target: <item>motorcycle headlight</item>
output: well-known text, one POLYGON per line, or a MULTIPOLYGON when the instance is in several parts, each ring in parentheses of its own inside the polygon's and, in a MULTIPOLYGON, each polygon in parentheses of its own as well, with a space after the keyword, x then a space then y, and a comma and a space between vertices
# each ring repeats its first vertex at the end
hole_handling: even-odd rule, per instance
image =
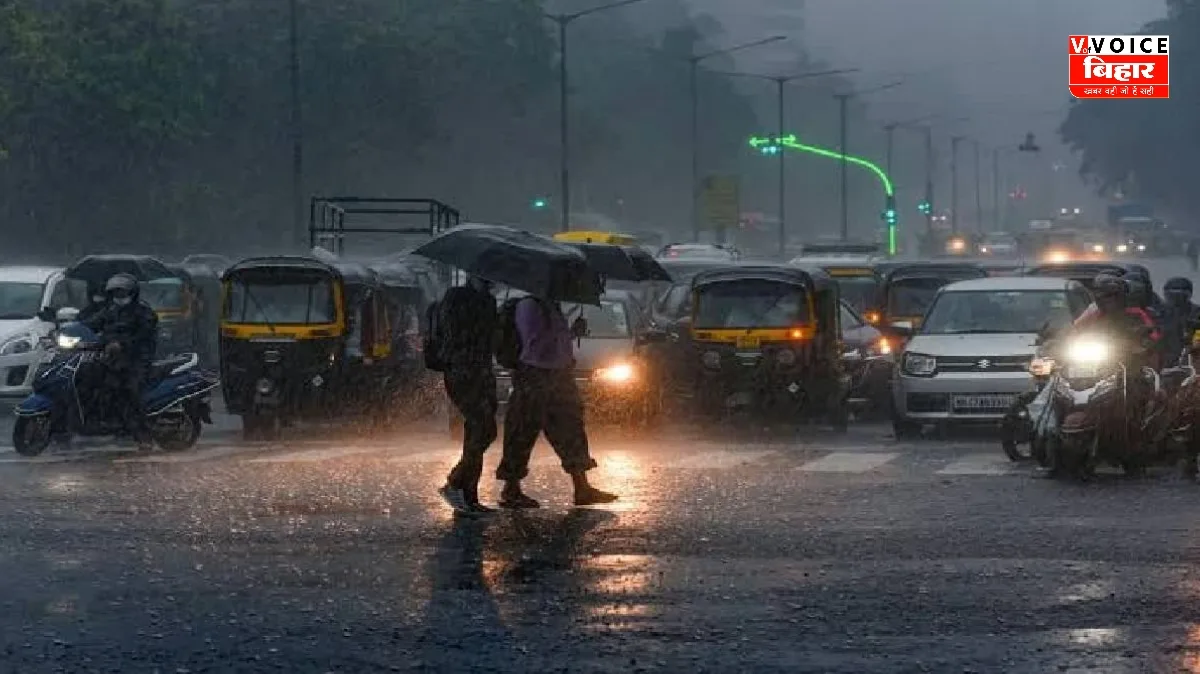
POLYGON ((81 338, 77 336, 59 334, 56 338, 55 342, 58 348, 68 350, 75 348, 81 340, 81 338))
POLYGON ((1073 363, 1086 364, 1097 364, 1107 361, 1110 357, 1110 345, 1106 342, 1095 339, 1076 339, 1069 344, 1067 350, 1067 359, 1073 363))
POLYGON ((702 357, 702 361, 705 366, 711 369, 719 369, 721 365, 721 357, 719 353, 715 351, 706 351, 702 357))
POLYGON ((0 355, 13 355, 31 352, 36 347, 37 341, 37 336, 33 334, 22 334, 8 339, 0 345, 0 355))
POLYGON ((626 363, 619 363, 611 366, 595 370, 594 377, 599 380, 609 384, 625 384, 633 381, 636 377, 636 371, 632 364, 626 363))
POLYGON ((776 358, 778 363, 783 366, 789 366, 795 363, 796 359, 796 355, 794 351, 790 349, 781 349, 776 354, 776 358))
POLYGON ((1049 376, 1052 372, 1054 365, 1053 359, 1038 358, 1034 358, 1029 365, 1029 371, 1034 376, 1040 377, 1049 376))
POLYGON ((903 366, 904 371, 908 374, 916 376, 932 376, 936 370, 937 361, 935 357, 917 353, 906 353, 904 357, 903 366))

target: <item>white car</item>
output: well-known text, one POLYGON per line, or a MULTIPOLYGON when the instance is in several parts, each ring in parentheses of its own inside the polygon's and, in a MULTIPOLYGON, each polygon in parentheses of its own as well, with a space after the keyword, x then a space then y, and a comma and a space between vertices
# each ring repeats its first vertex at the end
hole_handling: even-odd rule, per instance
POLYGON ((897 438, 918 436, 923 424, 966 422, 999 423, 1016 396, 1029 390, 1033 382, 1028 368, 1036 352, 1036 336, 1047 323, 1058 325, 1069 324, 1091 304, 1091 294, 1078 282, 1067 279, 1028 277, 995 277, 951 283, 940 289, 919 327, 898 358, 893 380, 893 426, 897 438))
POLYGON ((37 314, 45 307, 63 308, 67 307, 82 308, 86 299, 86 288, 79 282, 65 280, 61 268, 23 266, 0 267, 0 397, 21 397, 30 394, 35 370, 47 354, 40 339, 49 334, 55 324, 39 319, 37 314))

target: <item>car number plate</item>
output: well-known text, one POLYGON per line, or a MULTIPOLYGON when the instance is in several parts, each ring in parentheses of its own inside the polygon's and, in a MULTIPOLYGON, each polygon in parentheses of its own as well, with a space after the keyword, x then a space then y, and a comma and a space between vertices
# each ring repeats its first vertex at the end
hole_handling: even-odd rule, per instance
POLYGON ((959 395, 953 397, 953 407, 957 410, 1000 409, 1009 407, 1015 399, 1015 396, 1009 395, 959 395))
POLYGON ((736 344, 739 349, 756 349, 760 347, 761 343, 761 339, 757 336, 745 335, 747 336, 738 336, 736 344))

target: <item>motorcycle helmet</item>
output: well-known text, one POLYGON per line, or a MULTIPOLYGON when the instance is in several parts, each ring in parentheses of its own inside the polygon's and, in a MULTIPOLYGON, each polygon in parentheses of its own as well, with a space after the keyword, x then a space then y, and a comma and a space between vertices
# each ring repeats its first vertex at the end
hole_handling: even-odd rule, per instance
POLYGON ((132 302, 136 299, 138 292, 138 283, 136 278, 129 274, 122 273, 115 275, 108 280, 105 286, 105 293, 111 298, 113 302, 119 306, 123 306, 132 302))
POLYGON ((1092 293, 1098 308, 1102 311, 1122 310, 1125 305, 1125 300, 1128 289, 1126 282, 1115 276, 1108 274, 1100 274, 1094 279, 1092 293))
POLYGON ((1190 279, 1182 277, 1173 277, 1164 284, 1163 291, 1165 298, 1168 303, 1179 305, 1183 305, 1190 302, 1193 294, 1193 285, 1190 279))

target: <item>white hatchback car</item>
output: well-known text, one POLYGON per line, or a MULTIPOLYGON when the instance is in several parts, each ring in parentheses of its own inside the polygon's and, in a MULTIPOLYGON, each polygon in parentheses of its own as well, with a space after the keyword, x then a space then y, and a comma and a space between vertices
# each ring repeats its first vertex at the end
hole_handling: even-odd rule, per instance
POLYGON ((86 300, 86 288, 81 282, 64 279, 61 268, 22 266, 0 267, 0 397, 19 397, 29 395, 37 365, 47 356, 40 339, 49 334, 55 324, 39 319, 37 314, 46 306, 58 308, 70 307, 82 308, 86 300))
POLYGON ((1017 395, 1028 391, 1032 382, 1028 367, 1036 351, 1037 335, 1047 323, 1061 325, 1070 323, 1092 303, 1090 293, 1076 280, 1039 277, 994 277, 956 282, 942 287, 919 327, 898 358, 893 383, 893 425, 897 438, 918 436, 923 424, 961 422, 992 423, 1000 421, 1017 395))

